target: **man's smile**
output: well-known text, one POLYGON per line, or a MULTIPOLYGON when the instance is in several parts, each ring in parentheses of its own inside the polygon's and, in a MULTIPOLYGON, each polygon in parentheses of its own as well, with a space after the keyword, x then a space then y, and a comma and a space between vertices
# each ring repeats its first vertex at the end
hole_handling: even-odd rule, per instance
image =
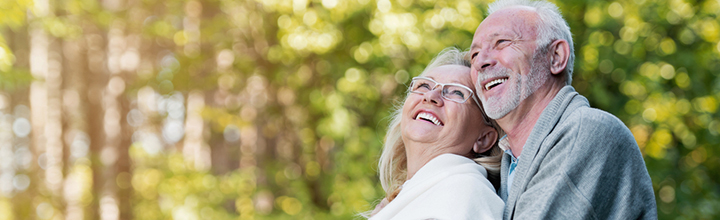
POLYGON ((491 81, 487 83, 485 83, 484 87, 486 91, 488 91, 494 87, 499 85, 507 81, 509 79, 507 78, 500 78, 491 81))

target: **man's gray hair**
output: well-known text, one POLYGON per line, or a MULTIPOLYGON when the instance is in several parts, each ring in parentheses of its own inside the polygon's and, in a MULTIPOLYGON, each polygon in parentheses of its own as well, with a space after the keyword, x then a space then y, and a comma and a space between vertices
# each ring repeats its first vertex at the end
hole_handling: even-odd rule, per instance
POLYGON ((547 46, 555 40, 562 39, 567 41, 570 49, 569 58, 564 72, 566 77, 566 85, 570 85, 572 81, 572 76, 575 58, 572 34, 566 21, 564 20, 560 11, 556 5, 547 1, 542 0, 538 1, 526 0, 499 0, 492 3, 488 7, 488 16, 493 13, 504 8, 515 6, 525 6, 533 8, 539 16, 540 20, 538 27, 538 35, 536 40, 537 50, 543 51, 547 51, 547 46))

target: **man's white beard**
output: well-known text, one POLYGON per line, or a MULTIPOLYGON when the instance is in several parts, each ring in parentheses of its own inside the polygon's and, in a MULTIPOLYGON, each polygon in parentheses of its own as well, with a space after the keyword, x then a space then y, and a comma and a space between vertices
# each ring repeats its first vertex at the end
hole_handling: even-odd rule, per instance
MULTIPOLYGON (((504 117, 510 112, 518 107, 520 103, 540 88, 549 79, 549 73, 543 73, 542 57, 537 54, 533 57, 533 62, 530 74, 526 75, 522 75, 518 73, 514 73, 509 69, 502 67, 492 70, 495 72, 489 72, 479 73, 482 74, 492 76, 510 76, 508 80, 502 84, 507 84, 512 80, 514 85, 512 88, 508 87, 502 96, 495 96, 488 98, 483 95, 480 97, 485 111, 488 117, 496 120, 504 117)), ((478 85, 480 85, 481 79, 486 77, 478 77, 478 85)))

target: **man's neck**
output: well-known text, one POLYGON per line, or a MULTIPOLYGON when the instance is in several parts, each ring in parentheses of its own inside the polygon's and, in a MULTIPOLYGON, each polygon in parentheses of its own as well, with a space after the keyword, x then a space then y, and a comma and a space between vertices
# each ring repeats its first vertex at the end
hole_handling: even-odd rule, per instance
POLYGON ((535 125, 543 111, 549 104, 557 94, 563 86, 557 82, 553 83, 549 81, 548 85, 543 86, 536 91, 531 95, 520 103, 517 108, 512 111, 502 118, 497 120, 497 121, 501 128, 506 132, 509 143, 509 147, 515 157, 519 157, 527 140, 535 125))

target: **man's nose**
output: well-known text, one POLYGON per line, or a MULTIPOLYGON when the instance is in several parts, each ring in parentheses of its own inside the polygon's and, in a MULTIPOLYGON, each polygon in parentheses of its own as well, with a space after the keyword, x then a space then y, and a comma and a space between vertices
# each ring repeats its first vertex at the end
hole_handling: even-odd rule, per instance
POLYGON ((497 60, 492 56, 487 53, 487 52, 483 51, 479 52, 472 64, 473 68, 474 68, 480 73, 493 66, 497 64, 497 60))

